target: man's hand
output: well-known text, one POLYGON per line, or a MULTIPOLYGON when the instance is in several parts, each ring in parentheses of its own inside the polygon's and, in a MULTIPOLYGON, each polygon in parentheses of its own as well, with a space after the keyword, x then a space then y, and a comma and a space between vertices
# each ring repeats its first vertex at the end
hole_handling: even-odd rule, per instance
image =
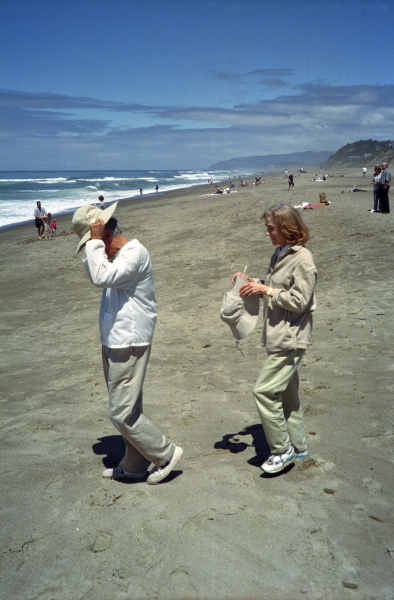
POLYGON ((90 225, 91 239, 98 239, 104 241, 105 224, 103 220, 102 219, 98 219, 98 220, 91 224, 90 225))

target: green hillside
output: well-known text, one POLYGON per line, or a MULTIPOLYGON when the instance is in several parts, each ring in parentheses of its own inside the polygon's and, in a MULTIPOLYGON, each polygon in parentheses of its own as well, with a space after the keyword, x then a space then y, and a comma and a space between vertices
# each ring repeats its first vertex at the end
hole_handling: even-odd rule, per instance
POLYGON ((381 141, 369 139, 370 140, 362 140, 348 144, 344 146, 322 163, 322 168, 349 167, 355 166, 364 167, 372 167, 377 164, 381 164, 382 160, 387 160, 389 164, 394 162, 394 142, 390 140, 385 141, 381 141))

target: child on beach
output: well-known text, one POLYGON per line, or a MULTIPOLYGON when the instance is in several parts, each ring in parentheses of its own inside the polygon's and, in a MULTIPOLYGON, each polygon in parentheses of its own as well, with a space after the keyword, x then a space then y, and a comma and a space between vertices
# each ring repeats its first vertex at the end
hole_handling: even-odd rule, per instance
POLYGON ((50 222, 51 233, 52 237, 55 237, 57 228, 57 225, 56 218, 53 218, 51 224, 50 222))
POLYGON ((45 226, 44 229, 44 233, 43 237, 47 238, 52 237, 53 237, 51 229, 52 217, 51 213, 49 212, 45 218, 44 216, 44 222, 45 226))

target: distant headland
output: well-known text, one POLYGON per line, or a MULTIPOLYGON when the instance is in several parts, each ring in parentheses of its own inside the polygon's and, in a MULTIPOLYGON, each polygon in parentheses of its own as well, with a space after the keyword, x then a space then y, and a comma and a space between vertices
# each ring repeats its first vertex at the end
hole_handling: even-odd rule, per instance
POLYGON ((208 171, 220 170, 259 173, 265 171, 277 171, 283 169, 292 169, 296 170, 304 167, 319 166, 323 168, 341 168, 356 166, 373 166, 381 163, 384 158, 390 163, 394 161, 394 142, 390 140, 382 141, 368 139, 347 144, 335 152, 331 151, 323 151, 317 152, 309 151, 296 153, 261 155, 234 158, 214 163, 208 167, 208 171))

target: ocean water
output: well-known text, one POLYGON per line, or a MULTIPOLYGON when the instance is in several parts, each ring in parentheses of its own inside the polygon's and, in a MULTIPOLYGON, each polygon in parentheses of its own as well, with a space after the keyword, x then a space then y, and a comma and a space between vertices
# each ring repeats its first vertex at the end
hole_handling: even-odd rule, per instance
POLYGON ((37 200, 41 201, 42 207, 54 217, 63 213, 73 212, 82 205, 98 202, 98 196, 103 195, 106 203, 134 197, 143 198, 155 195, 155 186, 159 185, 159 193, 206 183, 211 179, 215 183, 228 179, 232 174, 225 172, 213 172, 186 170, 175 171, 147 170, 143 171, 43 171, 36 172, 28 171, 0 172, 0 228, 28 221, 33 222, 33 215, 37 200), (143 188, 143 197, 138 191, 143 188))

